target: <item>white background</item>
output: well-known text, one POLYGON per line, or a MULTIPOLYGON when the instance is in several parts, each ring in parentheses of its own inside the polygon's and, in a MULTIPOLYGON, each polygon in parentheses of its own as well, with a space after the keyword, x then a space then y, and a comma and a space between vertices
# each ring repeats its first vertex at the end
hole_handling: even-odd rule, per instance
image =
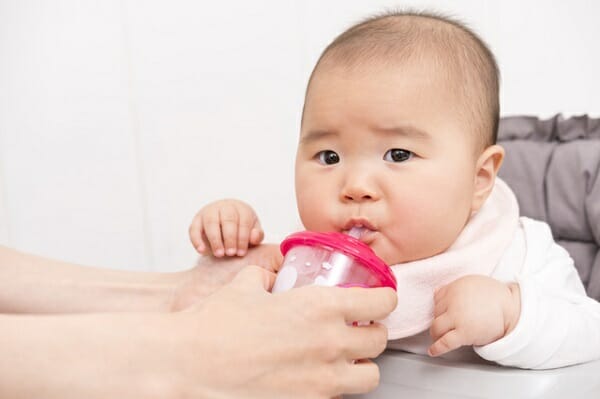
POLYGON ((600 1, 386 1, 332 0, 247 1, 51 0, 0 0, 0 242, 23 250, 85 264, 137 270, 176 270, 190 266, 196 257, 187 239, 187 228, 193 215, 202 205, 222 197, 238 197, 252 204, 260 215, 269 241, 277 241, 298 226, 293 189, 293 158, 305 85, 311 69, 323 48, 346 27, 377 11, 408 6, 443 11, 464 21, 483 36, 497 56, 502 73, 501 100, 502 114, 529 114, 547 117, 555 113, 600 115, 600 23, 600 1))

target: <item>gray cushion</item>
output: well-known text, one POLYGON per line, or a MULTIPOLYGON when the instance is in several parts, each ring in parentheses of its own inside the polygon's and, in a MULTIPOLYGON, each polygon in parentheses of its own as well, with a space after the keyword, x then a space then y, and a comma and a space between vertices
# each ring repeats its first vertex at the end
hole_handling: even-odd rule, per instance
POLYGON ((499 174, 513 189, 518 199, 522 215, 545 221, 550 225, 555 238, 572 256, 589 296, 600 300, 600 118, 590 118, 586 115, 564 119, 560 114, 544 121, 530 116, 505 117, 500 120, 498 141, 506 150, 506 158, 499 174))

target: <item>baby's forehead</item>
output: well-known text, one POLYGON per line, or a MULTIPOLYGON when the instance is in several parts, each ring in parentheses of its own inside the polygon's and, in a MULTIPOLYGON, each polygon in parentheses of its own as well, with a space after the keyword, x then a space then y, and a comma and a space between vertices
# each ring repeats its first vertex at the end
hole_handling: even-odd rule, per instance
POLYGON ((338 128, 349 125, 358 119, 360 126, 393 127, 411 127, 418 129, 424 127, 416 124, 410 106, 407 110, 406 104, 421 104, 417 113, 426 120, 443 121, 435 125, 445 127, 439 130, 431 129, 426 132, 435 138, 451 130, 458 131, 462 142, 473 144, 478 133, 475 127, 481 123, 473 118, 471 102, 466 96, 474 94, 463 91, 461 77, 441 68, 434 58, 421 56, 409 59, 391 60, 372 60, 368 63, 350 65, 337 63, 333 60, 322 64, 314 74, 305 99, 303 118, 303 127, 311 129, 326 129, 330 127, 338 128), (402 90, 405 81, 411 81, 412 90, 402 90), (354 119, 357 113, 365 116, 354 119))

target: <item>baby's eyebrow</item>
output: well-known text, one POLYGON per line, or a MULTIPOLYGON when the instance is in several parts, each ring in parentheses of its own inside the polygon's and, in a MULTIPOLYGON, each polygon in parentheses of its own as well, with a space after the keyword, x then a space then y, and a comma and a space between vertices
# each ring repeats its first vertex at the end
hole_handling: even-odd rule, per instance
POLYGON ((403 125, 405 126, 385 127, 380 127, 373 129, 376 131, 386 135, 402 136, 403 137, 411 138, 423 141, 430 141, 432 137, 426 132, 411 125, 403 125))
POLYGON ((306 144, 317 141, 324 138, 337 136, 338 134, 337 133, 333 131, 323 130, 314 130, 308 132, 301 137, 300 142, 302 144, 306 144))
MULTIPOLYGON (((422 130, 411 125, 401 125, 403 126, 383 127, 377 127, 373 128, 373 131, 386 136, 399 136, 407 138, 410 138, 422 141, 429 141, 433 138, 430 134, 422 130)), ((336 131, 324 130, 311 130, 301 136, 299 143, 305 145, 325 138, 336 137, 339 135, 336 131)))

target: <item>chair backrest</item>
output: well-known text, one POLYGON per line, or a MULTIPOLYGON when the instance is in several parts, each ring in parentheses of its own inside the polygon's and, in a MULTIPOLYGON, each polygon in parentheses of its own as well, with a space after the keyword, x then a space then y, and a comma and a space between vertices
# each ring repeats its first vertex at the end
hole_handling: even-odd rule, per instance
POLYGON ((572 256, 589 296, 600 301, 600 118, 590 118, 586 115, 564 119, 560 114, 542 121, 538 117, 526 116, 505 117, 500 120, 498 141, 506 150, 506 158, 499 174, 514 190, 520 206, 521 215, 545 221, 550 225, 555 238, 572 256))

